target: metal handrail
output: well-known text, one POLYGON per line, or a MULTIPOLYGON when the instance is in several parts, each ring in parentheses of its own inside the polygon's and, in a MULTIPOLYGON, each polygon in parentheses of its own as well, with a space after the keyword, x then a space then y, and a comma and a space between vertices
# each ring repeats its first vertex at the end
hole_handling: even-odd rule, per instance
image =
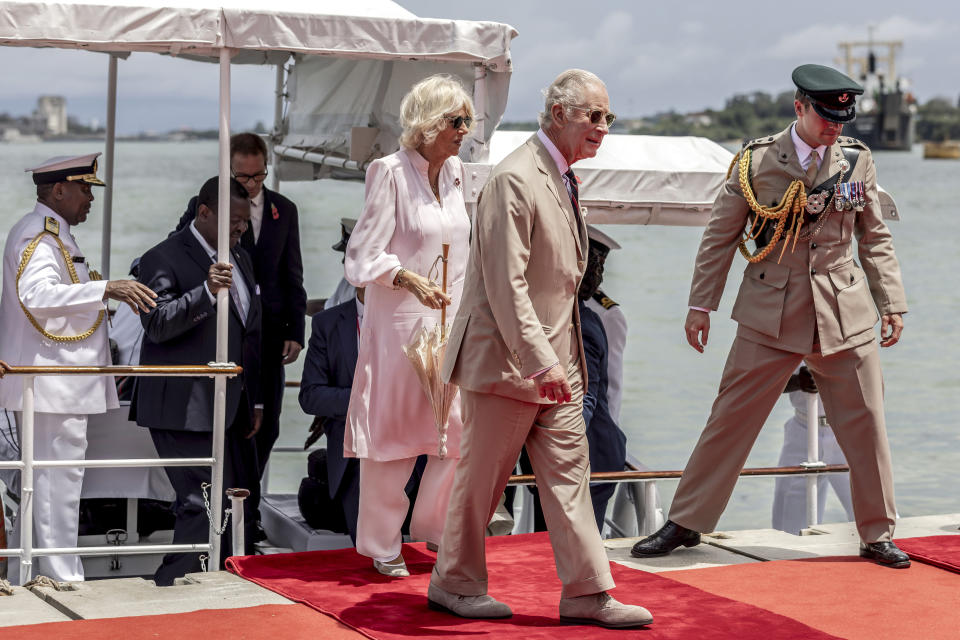
MULTIPOLYGON (((211 522, 210 537, 207 544, 129 545, 131 546, 33 548, 33 512, 34 468, 70 467, 74 468, 97 467, 212 466, 213 499, 222 491, 222 457, 216 456, 217 438, 217 421, 214 415, 214 456, 207 458, 69 460, 34 460, 33 455, 35 399, 34 382, 36 377, 45 375, 90 376, 120 375, 124 376, 211 377, 218 381, 241 374, 243 368, 232 363, 211 363, 206 365, 68 366, 4 366, 0 374, 23 376, 21 442, 20 461, 0 462, 0 468, 21 469, 20 536, 21 548, 0 550, 0 557, 19 557, 21 583, 26 583, 32 576, 32 557, 39 556, 76 554, 88 556, 169 553, 208 552, 217 556, 220 546, 216 523, 211 522)), ((216 388, 215 395, 219 396, 223 392, 216 388)), ((214 507, 213 512, 219 516, 220 510, 214 507)))
MULTIPOLYGON (((590 474, 590 482, 599 483, 620 483, 672 479, 679 479, 683 475, 683 470, 650 471, 629 470, 612 472, 594 472, 590 474)), ((739 476, 760 477, 771 477, 797 475, 811 475, 848 472, 850 468, 846 465, 826 465, 822 467, 789 466, 777 467, 743 468, 739 476)), ((508 485, 518 486, 535 485, 535 474, 524 474, 509 476, 508 485)))

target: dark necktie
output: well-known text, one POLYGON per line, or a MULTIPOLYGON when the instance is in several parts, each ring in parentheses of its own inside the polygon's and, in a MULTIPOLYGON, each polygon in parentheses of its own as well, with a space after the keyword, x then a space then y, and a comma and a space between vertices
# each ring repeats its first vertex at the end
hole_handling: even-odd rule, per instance
POLYGON ((568 182, 570 186, 569 194, 574 211, 578 230, 581 223, 581 213, 579 203, 579 192, 578 181, 571 167, 567 171, 564 175, 568 178, 568 182))

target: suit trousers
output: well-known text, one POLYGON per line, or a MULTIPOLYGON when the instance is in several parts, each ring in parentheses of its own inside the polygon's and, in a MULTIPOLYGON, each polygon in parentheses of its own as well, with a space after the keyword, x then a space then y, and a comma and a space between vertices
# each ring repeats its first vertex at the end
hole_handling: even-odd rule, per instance
POLYGON ((596 525, 589 487, 590 462, 582 410, 583 388, 581 371, 574 363, 566 371, 573 393, 572 401, 564 404, 537 404, 504 397, 461 389, 461 408, 464 419, 460 464, 457 469, 444 533, 431 581, 445 591, 468 596, 487 594, 488 578, 485 557, 485 532, 521 450, 525 446, 533 467, 564 598, 582 596, 607 590, 615 587, 604 547, 596 525))
MULTIPOLYGON (((211 482, 211 467, 164 467, 176 494, 174 506, 175 517, 173 544, 206 543, 209 538, 209 522, 200 484, 211 482)), ((247 419, 239 417, 246 412, 240 410, 235 423, 226 431, 224 471, 224 488, 248 488, 252 495, 244 501, 245 554, 253 554, 255 516, 252 497, 259 494, 258 470, 254 440, 245 438, 247 419)), ((212 450, 212 432, 204 432, 149 429, 160 458, 195 457, 210 457, 212 450)), ((176 578, 192 573, 201 571, 200 553, 170 553, 165 556, 154 577, 157 586, 171 586, 176 578)), ((232 554, 232 526, 228 525, 221 539, 221 562, 232 554)), ((230 506, 228 499, 224 497, 224 509, 230 506)))
MULTIPOLYGON (((360 459, 360 492, 357 524, 356 545, 358 552, 381 562, 389 562, 401 553, 402 537, 401 530, 409 508, 409 500, 405 489, 417 464, 417 457, 396 460, 378 461, 364 458, 360 459)), ((429 456, 421 478, 410 521, 410 535, 412 539, 439 543, 442 534, 455 471, 458 460, 453 458, 441 459, 435 456, 429 456)))
MULTIPOLYGON (((83 468, 34 468, 33 525, 33 548, 74 547, 78 545, 79 508, 84 472, 83 468)), ((34 459, 39 460, 84 460, 87 444, 87 415, 43 413, 34 413, 34 459)), ((60 555, 56 556, 34 556, 33 576, 43 575, 58 581, 76 582, 84 580, 83 566, 79 555, 60 555)), ((11 542, 15 546, 20 545, 20 522, 18 518, 11 542)), ((15 563, 11 562, 8 574, 15 581, 19 575, 15 563)), ((16 412, 16 419, 22 435, 22 412, 16 412)))
MULTIPOLYGON (((279 420, 283 402, 285 382, 285 370, 282 360, 283 340, 277 336, 282 335, 281 329, 272 327, 265 322, 263 332, 259 381, 263 405, 263 416, 261 426, 254 438, 257 449, 259 477, 262 479, 273 447, 279 436, 280 421, 279 420)), ((258 508, 259 504, 253 505, 258 508)))
POLYGON ((700 532, 714 531, 758 434, 791 375, 802 360, 806 363, 819 389, 827 417, 850 467, 851 494, 859 535, 864 543, 891 541, 895 524, 895 511, 891 456, 886 434, 883 407, 883 386, 878 344, 874 341, 827 356, 818 353, 803 355, 758 344, 738 336, 732 346, 708 422, 686 466, 671 507, 670 519, 682 526, 700 532))

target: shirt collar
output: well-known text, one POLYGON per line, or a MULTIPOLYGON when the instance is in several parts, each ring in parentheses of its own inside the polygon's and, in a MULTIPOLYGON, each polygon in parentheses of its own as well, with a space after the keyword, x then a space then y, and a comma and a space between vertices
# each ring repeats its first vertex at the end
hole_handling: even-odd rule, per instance
POLYGON ((819 157, 819 161, 822 162, 826 149, 826 145, 821 145, 817 147, 812 147, 803 140, 796 131, 796 122, 791 127, 791 137, 797 153, 798 159, 803 167, 805 161, 809 156, 811 151, 816 151, 819 157))
POLYGON ((561 175, 565 174, 570 169, 569 165, 554 143, 549 138, 541 127, 537 132, 537 136, 543 144, 554 161, 561 175))
POLYGON ((265 189, 261 187, 261 189, 257 196, 250 199, 251 204, 257 207, 262 207, 264 202, 265 194, 265 189))
POLYGON ((206 252, 215 262, 216 260, 217 250, 210 245, 195 226, 195 221, 189 225, 190 230, 206 252))
POLYGON ((415 149, 405 149, 405 151, 412 164, 416 170, 425 176, 428 174, 429 162, 415 149))

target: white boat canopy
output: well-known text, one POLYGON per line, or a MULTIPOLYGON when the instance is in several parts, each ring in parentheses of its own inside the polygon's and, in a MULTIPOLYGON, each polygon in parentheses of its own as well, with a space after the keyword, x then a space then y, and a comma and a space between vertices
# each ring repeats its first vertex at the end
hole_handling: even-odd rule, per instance
MULTIPOLYGON (((574 169, 580 181, 581 204, 587 211, 588 221, 598 224, 641 224, 702 226, 723 183, 733 155, 729 150, 707 139, 698 137, 671 137, 610 134, 606 136, 596 157, 576 162, 574 169)), ((475 201, 493 166, 534 134, 530 132, 496 131, 489 146, 489 156, 486 162, 467 165, 467 187, 464 193, 469 202, 475 201)))

